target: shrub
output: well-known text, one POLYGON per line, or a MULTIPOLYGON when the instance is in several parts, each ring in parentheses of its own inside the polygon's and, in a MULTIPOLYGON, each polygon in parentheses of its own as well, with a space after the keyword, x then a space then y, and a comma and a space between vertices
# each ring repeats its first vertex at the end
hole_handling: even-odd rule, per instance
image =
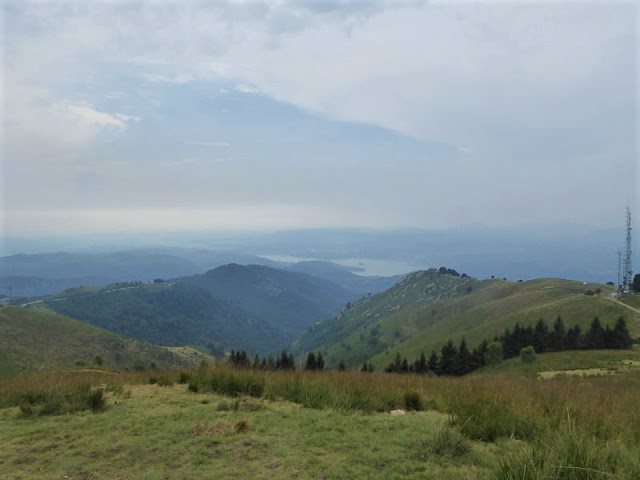
POLYGON ((178 382, 180 384, 185 384, 189 382, 191 378, 191 375, 185 372, 181 371, 180 370, 178 382))
POLYGON ((520 353, 521 361, 525 363, 531 363, 535 361, 536 361, 536 353, 534 347, 530 345, 531 346, 523 347, 520 353))
POLYGON ((427 453, 440 456, 452 457, 456 457, 464 455, 470 452, 470 448, 468 440, 459 432, 444 425, 437 429, 432 437, 427 440, 422 442, 423 447, 427 453))
POLYGON ((404 405, 406 410, 411 411, 411 410, 420 411, 424 410, 424 407, 421 396, 417 392, 409 391, 404 394, 404 405))
POLYGON ((161 375, 160 377, 159 375, 157 382, 159 386, 168 387, 172 387, 174 382, 166 375, 161 375))

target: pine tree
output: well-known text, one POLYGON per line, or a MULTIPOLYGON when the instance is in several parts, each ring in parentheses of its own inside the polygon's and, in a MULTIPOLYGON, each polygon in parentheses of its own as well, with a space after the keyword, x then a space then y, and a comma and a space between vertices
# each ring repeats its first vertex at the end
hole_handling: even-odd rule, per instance
MULTIPOLYGON (((547 326, 543 320, 539 319, 535 326, 533 334, 533 346, 536 352, 542 353, 548 351, 550 346, 552 342, 552 336, 549 331, 547 326)), ((520 350, 527 345, 519 345, 520 350)))
POLYGON ((309 352, 306 362, 305 366, 305 370, 316 370, 317 368, 317 363, 315 355, 313 352, 309 352))
POLYGON ((439 361, 437 353, 433 349, 432 351, 428 361, 428 369, 438 375, 440 374, 439 365, 439 361))
POLYGON ((442 375, 451 375, 455 374, 455 369, 457 357, 457 350, 452 340, 448 340, 446 344, 442 347, 439 364, 439 370, 442 375))
POLYGON ((578 324, 573 327, 568 329, 565 337, 563 343, 565 350, 577 350, 581 349, 583 345, 581 330, 578 324))
POLYGON ((288 369, 293 370, 295 370, 295 360, 293 354, 290 353, 287 358, 287 361, 288 369))
POLYGON ((414 364, 414 369, 415 373, 423 374, 427 372, 428 369, 426 356, 425 356, 424 352, 422 352, 419 358, 414 364))
POLYGON ((317 370, 322 371, 324 368, 324 359, 321 351, 319 351, 317 357, 317 363, 316 361, 317 370))
POLYGON ((592 322, 589 331, 586 336, 586 345, 587 349, 602 349, 606 347, 605 334, 604 329, 603 329, 598 317, 596 316, 592 322))
POLYGON ((469 372, 473 369, 473 358, 467 346, 465 338, 463 338, 460 343, 457 354, 455 364, 454 370, 454 374, 459 375, 463 375, 469 372))
POLYGON ((633 341, 629 331, 626 326, 626 322, 621 315, 617 320, 615 326, 613 330, 613 339, 611 348, 620 349, 629 349, 633 346, 633 341))
POLYGON ((561 351, 565 349, 564 340, 565 342, 566 333, 564 323, 561 317, 559 315, 555 321, 553 327, 553 339, 550 351, 561 351))
POLYGON ((400 372, 403 373, 408 373, 409 371, 409 367, 408 362, 406 356, 402 361, 400 368, 400 372))

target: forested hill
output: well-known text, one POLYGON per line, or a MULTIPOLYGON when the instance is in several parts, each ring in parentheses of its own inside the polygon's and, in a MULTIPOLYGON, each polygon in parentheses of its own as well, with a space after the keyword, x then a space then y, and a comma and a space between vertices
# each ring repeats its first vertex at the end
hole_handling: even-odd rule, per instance
POLYGON ((139 282, 118 284, 102 287, 73 289, 41 302, 49 309, 119 334, 159 345, 173 346, 184 345, 214 346, 218 351, 241 347, 253 351, 269 351, 281 347, 286 336, 280 329, 273 328, 265 322, 250 316, 237 304, 227 299, 213 295, 210 291, 190 284, 174 283, 143 284, 139 282))
POLYGON ((230 264, 210 271, 204 274, 167 280, 157 279, 157 283, 132 282, 115 284, 103 287, 87 287, 71 289, 32 305, 37 306, 43 305, 52 310, 119 334, 160 345, 196 345, 210 348, 217 353, 234 348, 262 354, 274 352, 288 345, 311 324, 334 314, 348 302, 354 300, 352 292, 330 282, 304 274, 255 265, 245 266, 230 264))
POLYGON ((355 296, 351 291, 329 281, 302 273, 286 271, 258 265, 247 265, 229 264, 209 271, 204 274, 174 279, 176 283, 195 285, 213 293, 230 299, 238 303, 247 314, 285 332, 287 340, 282 345, 288 344, 310 325, 335 314, 348 302, 354 300, 355 296))

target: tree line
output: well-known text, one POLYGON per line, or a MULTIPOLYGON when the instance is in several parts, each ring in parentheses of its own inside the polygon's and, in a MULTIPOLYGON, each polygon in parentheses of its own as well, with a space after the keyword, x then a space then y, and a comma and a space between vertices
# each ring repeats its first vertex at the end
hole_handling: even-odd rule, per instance
POLYGON ((251 359, 245 350, 237 351, 232 349, 227 358, 227 363, 236 368, 260 370, 295 370, 295 361, 292 353, 288 353, 284 348, 281 352, 279 356, 275 357, 271 355, 265 357, 261 357, 257 354, 251 359))
POLYGON ((579 325, 567 329, 559 315, 550 329, 541 318, 534 327, 525 327, 517 323, 512 330, 507 328, 500 336, 496 336, 492 341, 484 340, 477 347, 470 351, 463 337, 458 347, 449 339, 438 354, 433 350, 428 359, 423 352, 417 360, 409 362, 398 353, 390 364, 385 368, 385 372, 404 373, 423 373, 432 372, 437 375, 463 375, 486 365, 495 363, 520 355, 523 349, 531 346, 534 352, 541 353, 571 350, 628 349, 632 347, 633 341, 623 317, 619 317, 614 328, 604 327, 597 316, 591 323, 589 330, 583 334, 579 325))

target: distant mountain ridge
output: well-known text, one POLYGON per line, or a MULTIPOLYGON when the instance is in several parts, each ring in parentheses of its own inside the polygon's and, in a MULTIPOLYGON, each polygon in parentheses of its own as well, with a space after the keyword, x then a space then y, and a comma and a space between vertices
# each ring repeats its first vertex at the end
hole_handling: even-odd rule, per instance
POLYGON ((296 272, 304 273, 333 282, 350 291, 356 296, 380 292, 394 284, 401 277, 373 277, 354 274, 349 268, 325 261, 301 262, 294 263, 276 262, 259 256, 198 249, 150 248, 99 254, 75 253, 18 254, 0 258, 0 295, 10 295, 17 297, 35 297, 55 294, 71 287, 88 286, 101 286, 119 282, 139 281, 148 282, 158 278, 174 278, 193 275, 232 263, 261 265, 296 272))

